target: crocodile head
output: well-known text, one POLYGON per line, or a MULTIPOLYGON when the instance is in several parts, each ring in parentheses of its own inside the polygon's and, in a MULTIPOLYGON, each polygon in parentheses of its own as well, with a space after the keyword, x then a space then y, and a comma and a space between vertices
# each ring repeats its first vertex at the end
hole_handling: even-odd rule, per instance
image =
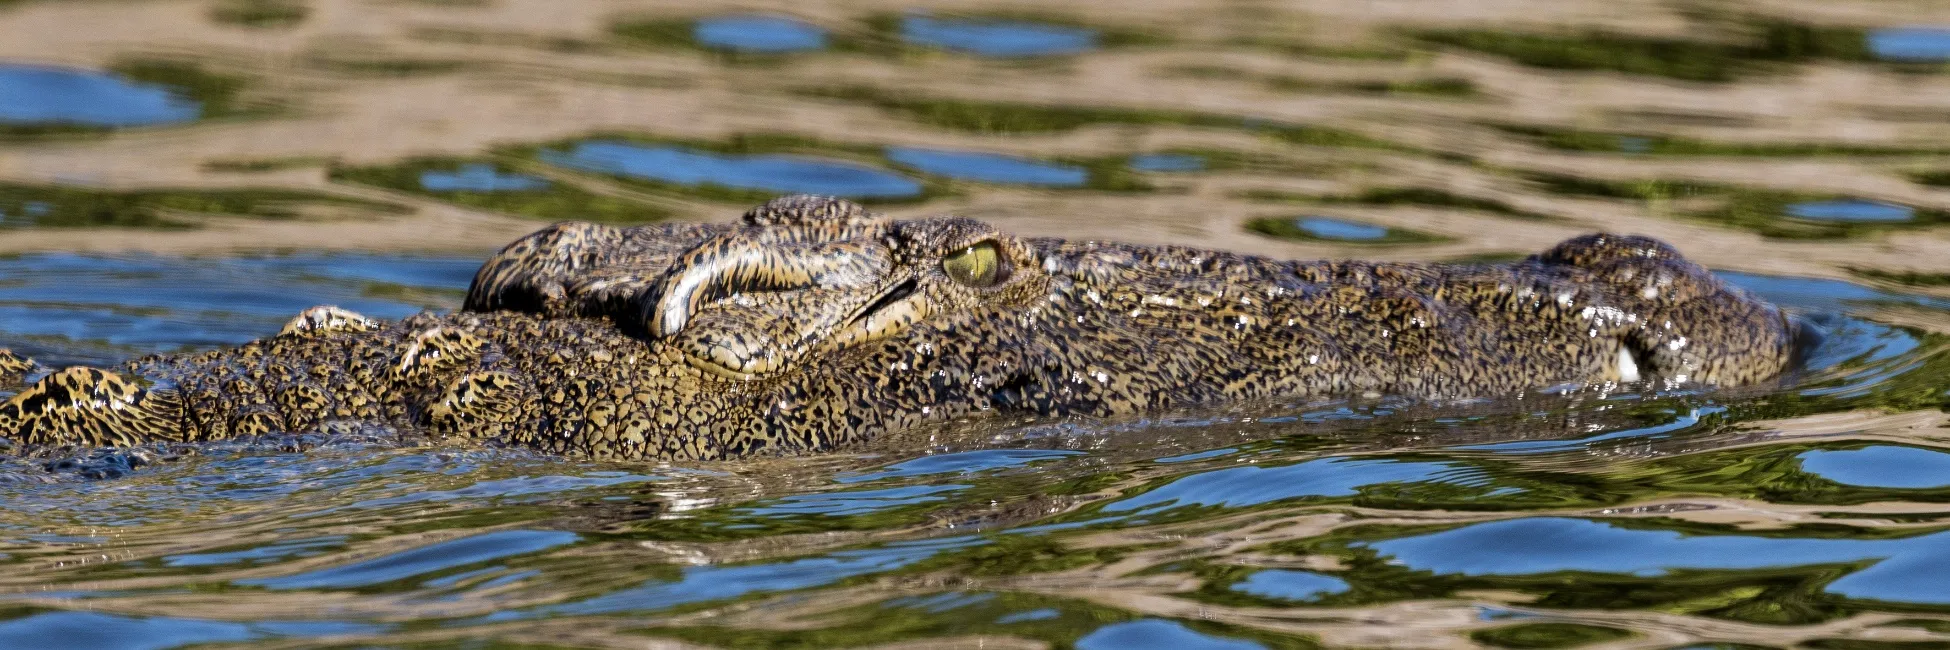
POLYGON ((917 324, 972 311, 1026 309, 1049 292, 1049 278, 1032 243, 974 220, 952 217, 907 221, 885 220, 848 201, 797 196, 772 201, 747 213, 738 225, 701 237, 680 251, 663 239, 637 246, 629 231, 592 224, 561 224, 508 248, 484 265, 472 286, 466 308, 479 311, 520 304, 546 316, 606 316, 629 332, 682 349, 689 364, 723 378, 749 381, 793 369, 813 359, 898 335, 917 324))

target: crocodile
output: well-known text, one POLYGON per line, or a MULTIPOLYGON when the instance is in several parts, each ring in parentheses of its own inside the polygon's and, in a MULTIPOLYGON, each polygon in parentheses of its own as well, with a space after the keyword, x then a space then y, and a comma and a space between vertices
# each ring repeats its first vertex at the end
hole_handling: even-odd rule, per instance
POLYGON ((1731 286, 1657 239, 1606 234, 1580 236, 1519 261, 1500 264, 1437 264, 1283 260, 1195 248, 1022 237, 955 215, 897 221, 841 199, 793 196, 760 205, 730 224, 668 223, 623 227, 580 222, 556 223, 509 245, 480 267, 461 310, 382 322, 334 307, 308 309, 273 336, 223 350, 141 357, 112 370, 84 367, 49 370, 0 350, 0 372, 36 379, 0 406, 0 436, 33 445, 124 446, 317 431, 358 423, 606 459, 708 460, 832 450, 928 424, 988 417, 1109 417, 1256 400, 1390 395, 1435 402, 1512 395, 1548 387, 1653 382, 1669 385, 1732 386, 1775 381, 1792 370, 1801 326, 1775 307, 1731 286))

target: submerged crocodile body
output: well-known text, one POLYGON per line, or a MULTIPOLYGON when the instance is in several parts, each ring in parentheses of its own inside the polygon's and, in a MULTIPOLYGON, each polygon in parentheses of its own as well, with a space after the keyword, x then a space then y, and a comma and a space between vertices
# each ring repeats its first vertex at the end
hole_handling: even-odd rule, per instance
MULTIPOLYGON (((147 442, 212 440, 268 432, 305 432, 349 422, 373 423, 606 458, 709 459, 825 450, 926 423, 996 414, 1105 416, 1268 398, 1386 394, 1438 400, 1506 395, 1559 384, 1646 380, 1726 386, 1770 380, 1790 367, 1797 327, 1775 308, 1729 286, 1654 239, 1605 235, 1584 236, 1506 266, 1284 261, 1197 249, 1019 238, 964 218, 888 221, 845 201, 791 196, 756 208, 734 225, 675 224, 622 228, 583 223, 556 224, 508 246, 478 271, 463 311, 381 323, 335 308, 310 309, 275 336, 226 350, 138 359, 114 371, 74 367, 45 375, 0 406, 0 435, 33 444, 129 445, 147 442)), ((0 377, 30 366, 0 350, 0 377)))

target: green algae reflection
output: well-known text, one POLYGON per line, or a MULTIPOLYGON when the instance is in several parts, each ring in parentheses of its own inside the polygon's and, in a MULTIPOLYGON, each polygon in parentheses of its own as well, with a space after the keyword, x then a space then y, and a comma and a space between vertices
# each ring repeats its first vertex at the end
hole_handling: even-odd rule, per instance
MULTIPOLYGON (((768 629, 697 626, 643 628, 637 633, 738 650, 766 648, 851 648, 930 640, 941 642, 966 637, 997 636, 1032 639, 1058 647, 1082 647, 1078 642, 1103 629, 1139 621, 1168 622, 1087 601, 1011 591, 969 591, 908 596, 865 605, 849 607, 818 616, 797 629, 768 629)), ((1271 650, 1309 650, 1321 647, 1313 638, 1273 633, 1203 620, 1171 620, 1167 623, 1200 636, 1250 643, 1271 650)))
POLYGON ((1707 140, 1661 134, 1587 130, 1563 127, 1511 124, 1490 124, 1505 133, 1532 141, 1548 148, 1577 152, 1634 154, 1672 156, 1785 157, 1832 156, 1891 156, 1950 154, 1950 148, 1815 142, 1734 142, 1707 140))
POLYGON ((1872 208, 1879 205, 1839 195, 1734 186, 1707 182, 1669 179, 1604 180, 1540 172, 1525 172, 1523 177, 1545 192, 1562 195, 1643 201, 1656 213, 1666 213, 1708 223, 1751 231, 1766 237, 1781 239, 1823 239, 1861 237, 1897 230, 1924 228, 1950 223, 1950 211, 1883 204, 1889 212, 1901 210, 1900 218, 1859 220, 1822 218, 1801 209, 1811 206, 1856 204, 1872 208))
POLYGON ((116 191, 71 186, 0 183, 0 227, 126 227, 176 229, 194 228, 200 224, 198 217, 207 215, 283 220, 304 218, 313 214, 393 215, 408 212, 409 208, 396 204, 297 190, 273 189, 155 189, 116 191))
POLYGON ((1534 33, 1475 29, 1413 31, 1409 35, 1426 43, 1475 51, 1502 57, 1527 66, 1567 70, 1601 70, 1703 82, 1726 82, 1764 69, 1764 64, 1794 63, 1818 60, 1867 61, 1874 59, 1867 46, 1867 33, 1860 28, 1817 26, 1778 20, 1762 20, 1745 28, 1750 34, 1732 41, 1720 41, 1648 36, 1598 30, 1569 33, 1534 33))
POLYGON ((1568 623, 1530 623, 1495 627, 1471 632, 1469 638, 1485 644, 1502 648, 1535 649, 1568 648, 1635 637, 1632 632, 1615 628, 1568 623))
POLYGON ((1161 109, 1041 105, 928 97, 859 86, 801 89, 802 95, 868 104, 894 114, 937 127, 970 132, 1007 134, 1061 132, 1098 124, 1124 124, 1228 129, 1262 134, 1271 139, 1288 144, 1312 146, 1404 150, 1408 147, 1352 131, 1324 126, 1278 123, 1210 113, 1161 109))

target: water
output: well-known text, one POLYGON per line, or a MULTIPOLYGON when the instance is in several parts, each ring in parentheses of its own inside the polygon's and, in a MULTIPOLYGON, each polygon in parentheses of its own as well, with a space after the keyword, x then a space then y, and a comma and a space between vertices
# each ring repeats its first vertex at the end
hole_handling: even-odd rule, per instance
POLYGON ((790 18, 760 15, 734 15, 698 19, 693 30, 693 38, 700 44, 708 47, 743 52, 767 53, 771 54, 824 49, 828 44, 825 31, 815 26, 790 18))
POLYGON ((1824 330, 1805 373, 1784 386, 1721 392, 1634 387, 1436 406, 1380 398, 1237 405, 1108 421, 990 422, 897 438, 838 454, 724 463, 595 462, 373 431, 210 444, 93 460, 117 478, 0 454, 0 647, 679 647, 1420 648, 1443 647, 1930 647, 1950 644, 1950 419, 1950 300, 1939 250, 1946 218, 1927 187, 1899 187, 1942 167, 1941 35, 1918 28, 1853 29, 1849 16, 1919 22, 1880 0, 1834 0, 1815 16, 1781 3, 1707 12, 1577 1, 1456 6, 1225 4, 957 5, 954 16, 849 6, 762 7, 710 0, 639 14, 599 0, 362 3, 17 3, 0 10, 0 42, 87 68, 0 67, 0 111, 0 140, 0 344, 58 366, 216 348, 271 334, 302 308, 333 303, 385 319, 456 307, 478 261, 516 235, 564 219, 725 221, 778 192, 809 191, 872 199, 901 217, 957 212, 1023 234, 1358 258, 1511 260, 1575 232, 1633 230, 1662 238, 1721 273, 1824 330), (1475 90, 1468 98, 1360 91, 1431 78, 1432 67, 1475 90), (1877 200, 1797 201, 1849 191, 1808 174, 1875 180, 1877 200), (59 81, 82 95, 18 90, 23 70, 59 81), (1421 30, 1470 30, 1468 48, 1415 38, 1421 30))
POLYGON ((419 184, 423 190, 438 192, 508 192, 537 191, 547 189, 551 184, 545 179, 525 174, 505 173, 497 170, 493 164, 471 163, 460 166, 456 171, 427 170, 420 174, 419 184))
POLYGON ((1824 221, 1857 222, 1903 222, 1911 220, 1915 214, 1915 210, 1907 206, 1857 199, 1845 199, 1797 203, 1789 206, 1786 211, 1789 216, 1805 219, 1824 221))
POLYGON ((992 20, 930 17, 926 15, 908 15, 901 20, 900 36, 907 43, 998 58, 1054 56, 1079 54, 1096 48, 1098 34, 1094 30, 1019 20, 992 20))
MULTIPOLYGON (((1853 503, 1950 498, 1950 452, 1923 445, 1778 438, 1755 445, 1747 419, 1849 411, 1903 395, 1950 390, 1939 369, 1950 340, 1857 320, 1831 329, 1830 349, 1871 351, 1819 355, 1809 388, 1868 380, 1857 394, 1770 407, 1770 398, 1686 394, 1578 398, 1518 408, 1422 414, 1386 403, 1290 406, 1278 415, 1002 428, 973 438, 945 437, 934 447, 694 467, 590 462, 446 444, 398 447, 372 439, 331 442, 304 452, 230 444, 102 482, 58 474, 0 484, 0 595, 19 606, 0 620, 0 639, 63 638, 138 648, 233 640, 387 640, 414 627, 449 644, 558 620, 589 632, 723 642, 734 628, 763 644, 845 645, 1003 633, 1087 647, 1282 647, 1301 637, 1229 618, 1212 623, 1138 601, 1081 597, 1121 592, 1239 613, 1320 606, 1325 625, 1350 625, 1334 612, 1488 592, 1525 594, 1573 621, 1582 608, 1683 612, 1708 619, 1819 622, 1838 607, 1950 607, 1937 566, 1950 557, 1950 534, 1929 527, 1883 535, 1853 503), (1712 522, 1714 498, 1816 506, 1836 518, 1827 528, 1746 530, 1712 522), (1351 507, 1416 517, 1408 529, 1335 514, 1351 507), (1266 536, 1236 547, 1201 543, 1204 534, 1266 536), (1664 504, 1653 517, 1615 518, 1591 513, 1664 504), (1800 580, 1787 593, 1755 588, 1782 575, 1800 580), (1702 586, 1668 594, 1656 585, 1682 576, 1702 586), (976 587, 927 587, 942 575, 977 580, 976 587), (767 621, 788 614, 799 626, 774 630, 767 621), (1781 612, 1781 598, 1821 604, 1781 612), (192 604, 232 601, 215 611, 192 604)), ((385 318, 454 304, 476 257, 316 254, 238 258, 108 257, 44 254, 10 258, 0 270, 0 342, 29 343, 51 358, 88 361, 226 344, 274 331, 283 317, 314 302, 336 302, 385 318)), ((1850 309, 1895 303, 1950 314, 1932 300, 1840 282, 1730 274, 1733 281, 1788 304, 1850 309)))
POLYGON ((1378 240, 1388 236, 1389 230, 1384 227, 1324 217, 1303 217, 1294 220, 1297 228, 1315 237, 1333 240, 1362 241, 1378 240))
POLYGON ((1230 586, 1234 591, 1266 598, 1305 602, 1323 596, 1347 592, 1349 585, 1342 579, 1313 572, 1276 569, 1266 569, 1254 572, 1245 580, 1230 586))
POLYGON ((595 141, 577 144, 564 151, 548 151, 541 156, 543 161, 564 167, 689 186, 714 186, 784 193, 810 193, 852 198, 897 198, 917 196, 924 190, 918 182, 886 170, 844 161, 791 155, 753 155, 719 154, 673 146, 647 145, 610 141, 595 141))
POLYGON ((201 104, 182 97, 173 89, 163 85, 132 82, 111 73, 74 69, 0 63, 0 124, 29 125, 76 125, 102 127, 124 127, 186 122, 200 117, 201 104))
POLYGON ((320 304, 333 304, 377 318, 400 318, 425 309, 455 309, 480 260, 474 256, 443 257, 313 253, 237 258, 186 258, 162 256, 93 256, 53 253, 0 258, 0 339, 17 350, 51 363, 100 363, 141 354, 239 344, 274 332, 300 311, 320 304))
POLYGON ((1127 163, 1134 169, 1141 171, 1165 173, 1177 173, 1203 171, 1207 167, 1205 158, 1196 155, 1160 153, 1162 154, 1144 154, 1132 156, 1127 163))
POLYGON ((1929 62, 1950 60, 1950 28, 1934 27, 1898 27, 1873 30, 1868 35, 1867 44, 1871 52, 1879 58, 1895 61, 1929 62))
POLYGON ((1921 448, 1890 445, 1873 445, 1864 448, 1847 450, 1820 450, 1803 453, 1799 457, 1803 470, 1839 483, 1856 486, 1919 489, 1950 487, 1950 453, 1921 448))
POLYGON ((886 155, 891 162, 913 168, 921 172, 958 179, 992 183, 1060 187, 1075 187, 1084 185, 1089 179, 1088 171, 1080 167, 1042 162, 1024 158, 990 153, 897 147, 887 149, 886 155))

